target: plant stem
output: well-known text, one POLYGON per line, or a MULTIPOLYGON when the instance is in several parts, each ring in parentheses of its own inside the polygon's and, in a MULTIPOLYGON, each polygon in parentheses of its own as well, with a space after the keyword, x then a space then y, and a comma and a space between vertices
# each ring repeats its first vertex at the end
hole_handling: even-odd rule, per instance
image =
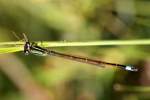
MULTIPOLYGON (((147 39, 143 40, 110 40, 96 41, 78 42, 65 42, 67 41, 57 42, 46 41, 40 42, 42 41, 34 42, 38 44, 37 45, 44 47, 65 47, 69 46, 67 47, 78 46, 83 46, 81 47, 86 46, 108 46, 123 45, 121 46, 126 45, 150 45, 150 39, 145 40, 147 39)), ((15 41, 11 42, 1 42, 0 45, 0 53, 7 53, 19 51, 22 51, 25 43, 23 42, 18 41, 15 41)))
POLYGON ((65 42, 67 41, 61 42, 45 42, 47 41, 43 42, 38 42, 37 41, 38 45, 45 47, 59 47, 74 46, 111 46, 115 45, 113 46, 118 45, 150 45, 150 39, 148 40, 112 40, 108 41, 110 40, 99 41, 85 42, 65 42))

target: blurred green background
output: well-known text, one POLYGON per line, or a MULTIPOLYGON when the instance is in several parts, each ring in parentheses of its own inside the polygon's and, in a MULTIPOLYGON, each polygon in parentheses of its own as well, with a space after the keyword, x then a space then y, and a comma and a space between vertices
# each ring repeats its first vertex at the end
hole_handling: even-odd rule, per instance
MULTIPOLYGON (((138 72, 129 72, 113 68, 107 68, 102 69, 95 66, 84 64, 55 57, 44 57, 32 55, 26 56, 21 52, 6 54, 0 54, 0 100, 150 100, 150 56, 149 52, 150 48, 149 46, 96 46, 94 47, 72 47, 50 48, 60 52, 94 58, 100 59, 105 61, 123 64, 132 64, 142 69, 138 72)), ((88 41, 111 40, 121 40, 144 39, 150 39, 150 0, 0 0, 0 42, 9 41, 17 41, 18 39, 11 33, 15 32, 20 38, 25 32, 31 41, 88 41)))

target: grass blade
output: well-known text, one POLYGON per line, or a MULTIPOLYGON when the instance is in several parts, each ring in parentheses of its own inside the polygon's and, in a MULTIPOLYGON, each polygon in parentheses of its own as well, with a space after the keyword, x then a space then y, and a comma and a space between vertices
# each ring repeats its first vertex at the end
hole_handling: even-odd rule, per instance
MULTIPOLYGON (((126 45, 150 45, 150 39, 145 40, 147 39, 143 40, 107 40, 99 41, 79 42, 65 42, 67 41, 59 42, 52 42, 46 41, 40 42, 36 42, 39 46, 46 47, 62 47, 71 46, 69 47, 76 46, 108 46, 123 45, 121 46, 126 45)), ((10 53, 14 52, 23 51, 23 48, 25 43, 23 42, 14 41, 12 42, 1 42, 0 45, 0 54, 5 53, 10 53)))
POLYGON ((111 46, 115 45, 113 46, 118 45, 150 45, 150 39, 146 39, 148 40, 108 40, 98 41, 84 42, 65 42, 67 41, 63 42, 37 42, 39 46, 48 47, 58 47, 73 46, 111 46))

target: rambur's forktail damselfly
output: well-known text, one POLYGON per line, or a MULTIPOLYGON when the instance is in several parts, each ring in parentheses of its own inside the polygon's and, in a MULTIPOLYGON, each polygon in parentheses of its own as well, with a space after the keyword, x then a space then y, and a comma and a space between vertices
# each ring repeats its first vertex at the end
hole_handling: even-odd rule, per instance
POLYGON ((124 70, 131 71, 137 71, 139 70, 135 67, 130 65, 125 65, 113 63, 106 62, 98 60, 88 58, 84 57, 74 56, 75 55, 66 54, 50 50, 39 46, 34 42, 29 42, 29 41, 25 34, 23 34, 25 40, 24 51, 25 55, 33 54, 43 56, 47 56, 49 55, 56 56, 68 59, 75 61, 81 62, 94 65, 98 66, 103 65, 110 65, 116 67, 118 67, 124 70))

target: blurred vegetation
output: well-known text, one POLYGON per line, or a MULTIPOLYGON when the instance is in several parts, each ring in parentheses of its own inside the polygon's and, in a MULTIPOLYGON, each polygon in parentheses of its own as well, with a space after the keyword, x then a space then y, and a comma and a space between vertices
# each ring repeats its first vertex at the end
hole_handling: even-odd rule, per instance
MULTIPOLYGON (((0 100, 149 100, 150 86, 150 56, 149 52, 150 48, 149 45, 138 46, 136 45, 132 45, 128 46, 103 46, 71 47, 51 48, 51 49, 70 54, 81 55, 86 57, 97 58, 105 61, 123 64, 132 64, 140 68, 140 72, 129 72, 113 68, 107 68, 102 69, 91 65, 84 64, 55 57, 42 57, 32 55, 26 56, 21 52, 5 54, 0 54, 0 100)), ((0 0, 0 42, 17 41, 17 38, 11 33, 15 32, 20 37, 23 35, 20 33, 26 33, 31 41, 88 41, 111 40, 132 40, 137 39, 141 40, 146 39, 150 39, 150 1, 148 0, 77 0, 0 0)))

